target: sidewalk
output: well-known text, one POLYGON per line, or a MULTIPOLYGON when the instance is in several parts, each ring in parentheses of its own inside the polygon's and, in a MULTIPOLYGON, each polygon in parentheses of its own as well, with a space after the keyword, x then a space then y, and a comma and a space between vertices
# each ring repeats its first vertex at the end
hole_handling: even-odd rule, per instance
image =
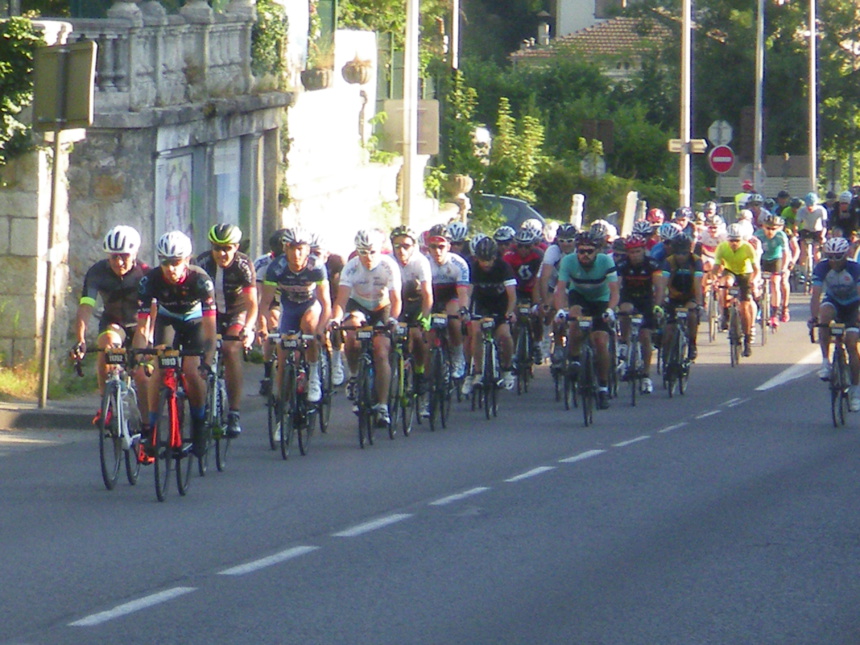
MULTIPOLYGON (((0 402, 0 431, 23 430, 92 430, 92 420, 101 403, 101 399, 98 393, 94 392, 60 400, 49 400, 44 408, 40 409, 35 401, 0 402)), ((249 399, 256 397, 263 371, 262 365, 247 363, 244 369, 244 393, 245 407, 250 407, 258 403, 250 403, 249 399)))

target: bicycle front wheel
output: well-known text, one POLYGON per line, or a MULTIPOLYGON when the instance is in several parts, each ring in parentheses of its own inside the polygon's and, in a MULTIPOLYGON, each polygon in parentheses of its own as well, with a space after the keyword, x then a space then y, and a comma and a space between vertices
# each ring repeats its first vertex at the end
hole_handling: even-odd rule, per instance
POLYGON ((276 396, 274 392, 270 391, 267 400, 268 433, 270 449, 274 451, 277 449, 280 443, 280 432, 281 434, 280 415, 278 409, 276 396))
POLYGON ((400 415, 401 429, 405 437, 409 436, 411 432, 414 417, 416 409, 416 404, 417 398, 415 394, 414 383, 414 366, 410 357, 403 362, 403 371, 401 379, 402 387, 400 410, 400 415))
POLYGON ((678 370, 677 375, 678 391, 680 395, 685 395, 689 376, 690 363, 687 359, 688 346, 686 334, 679 328, 678 335, 678 370))
POLYGON ((174 395, 169 389, 163 389, 159 397, 159 402, 157 422, 153 435, 155 454, 154 468, 155 474, 155 486, 157 499, 161 502, 165 501, 168 488, 171 470, 174 466, 173 450, 170 444, 170 438, 172 418, 171 409, 174 395))
POLYGON ((320 353, 320 379, 322 390, 322 397, 318 405, 319 428, 321 433, 325 433, 328 427, 331 415, 332 395, 333 390, 331 368, 331 357, 328 348, 323 344, 320 353))
POLYGON ((280 448, 282 459, 286 461, 289 457, 294 429, 296 398, 296 388, 295 375, 292 365, 287 364, 284 368, 281 386, 280 413, 280 448))
MULTIPOLYGON (((137 483, 141 466, 141 462, 138 456, 141 450, 140 443, 143 437, 139 412, 135 408, 127 421, 128 427, 128 432, 130 436, 138 435, 137 439, 133 441, 130 448, 124 451, 125 468, 128 482, 131 486, 137 483)), ((136 400, 130 404, 136 406, 136 400)))
MULTIPOLYGON (((176 397, 176 411, 177 425, 183 444, 179 449, 174 450, 175 465, 178 491, 183 497, 190 487, 191 473, 195 463, 199 461, 195 458, 190 450, 193 440, 192 425, 190 411, 186 409, 186 397, 176 397)), ((208 433, 208 428, 203 430, 208 433)))
POLYGON ((847 384, 844 379, 844 375, 846 371, 845 360, 844 356, 837 346, 834 350, 830 380, 831 408, 831 414, 834 427, 837 428, 845 424, 845 407, 847 407, 847 384))
POLYGON ((389 413, 388 433, 391 440, 395 439, 398 422, 400 414, 400 409, 402 398, 403 384, 401 378, 401 372, 402 358, 398 351, 391 354, 391 366, 388 401, 389 413))
POLYGON ((581 368, 578 380, 582 404, 584 425, 587 427, 591 425, 593 421, 593 412, 597 387, 593 352, 587 343, 582 345, 581 356, 581 368))
POLYGON ((735 307, 733 307, 730 314, 729 336, 730 348, 730 359, 732 368, 740 363, 741 352, 742 334, 740 317, 735 307))
POLYGON ((99 452, 102 477, 105 487, 109 490, 113 490, 116 484, 120 467, 123 457, 122 441, 119 435, 119 416, 120 412, 118 403, 120 394, 118 387, 112 382, 107 387, 103 396, 98 426, 99 438, 99 452))

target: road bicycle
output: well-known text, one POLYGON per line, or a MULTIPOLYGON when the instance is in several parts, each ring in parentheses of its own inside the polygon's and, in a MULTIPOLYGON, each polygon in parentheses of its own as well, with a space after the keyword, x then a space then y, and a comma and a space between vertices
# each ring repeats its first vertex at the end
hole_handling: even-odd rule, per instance
POLYGON ((728 289, 729 301, 729 313, 727 337, 728 337, 730 356, 730 363, 732 367, 739 365, 742 352, 743 330, 738 298, 739 292, 739 288, 736 286, 729 287, 721 286, 722 289, 728 289))
POLYGON ((720 305, 718 295, 718 286, 715 280, 711 280, 711 284, 705 291, 705 295, 707 302, 705 307, 707 312, 707 325, 709 342, 713 343, 716 339, 719 330, 720 314, 720 305))
POLYGON ((190 475, 195 460, 191 458, 193 443, 190 409, 187 409, 187 390, 182 365, 183 357, 202 356, 202 352, 162 348, 151 350, 138 350, 143 354, 156 354, 161 375, 161 382, 158 399, 157 421, 153 431, 152 444, 155 456, 155 486, 157 499, 161 502, 165 501, 171 472, 175 472, 177 488, 181 496, 185 496, 190 485, 190 475))
POLYGON ((430 344, 431 342, 429 370, 427 377, 427 393, 428 399, 429 425, 432 432, 439 426, 446 429, 448 417, 450 411, 452 390, 457 386, 453 378, 448 339, 448 315, 432 315, 431 322, 430 344))
POLYGON ((514 331, 516 340, 514 355, 514 367, 517 384, 517 394, 527 393, 533 372, 533 363, 534 341, 532 335, 532 322, 531 307, 527 305, 517 305, 517 317, 514 331))
POLYGON ((664 386, 667 390, 670 398, 674 396, 675 385, 682 396, 686 391, 691 363, 688 357, 688 351, 689 341, 687 328, 689 312, 686 307, 675 308, 675 320, 672 326, 670 341, 667 350, 663 372, 664 386))
POLYGON ((307 359, 307 350, 310 342, 314 341, 315 335, 294 332, 270 335, 284 352, 284 361, 279 390, 279 396, 275 405, 276 411, 276 434, 282 458, 287 461, 291 452, 293 436, 297 435, 300 454, 304 456, 308 453, 314 426, 317 422, 315 416, 320 412, 319 403, 313 403, 308 400, 309 365, 307 359))
MULTIPOLYGON (((108 347, 103 350, 108 371, 99 411, 98 425, 100 466, 103 481, 107 490, 113 490, 117 482, 121 466, 124 460, 127 479, 130 485, 135 485, 138 480, 141 463, 146 460, 140 445, 142 424, 138 404, 137 392, 134 382, 126 368, 128 361, 128 351, 121 347, 108 347)), ((81 364, 82 357, 75 357, 75 368, 79 376, 83 376, 81 364)))
MULTIPOLYGON (((205 476, 208 469, 209 452, 214 442, 216 467, 219 472, 225 471, 231 440, 227 433, 228 415, 228 398, 225 377, 225 367, 222 360, 222 342, 242 342, 243 338, 239 336, 220 335, 216 335, 216 348, 211 366, 207 375, 206 385, 205 423, 207 444, 204 453, 198 456, 198 469, 200 476, 205 476)), ((248 354, 247 350, 243 348, 243 357, 247 362, 248 354)))
POLYGON ((483 408, 486 420, 496 417, 498 413, 497 397, 500 386, 501 372, 499 362, 499 350, 495 335, 496 324, 494 317, 480 317, 479 320, 482 337, 482 343, 481 348, 483 361, 480 385, 472 388, 471 397, 472 410, 483 408))
MULTIPOLYGON (((364 325, 357 327, 341 327, 343 331, 355 330, 356 338, 360 345, 360 350, 355 385, 355 399, 354 403, 357 409, 359 446, 363 449, 367 445, 373 445, 374 438, 375 414, 374 407, 376 403, 375 374, 373 351, 373 338, 377 335, 387 333, 387 327, 364 325)), ((393 439, 392 422, 388 424, 390 436, 393 439)))
POLYGON ((772 287, 771 281, 773 274, 769 272, 762 272, 763 287, 759 303, 759 321, 761 332, 761 345, 766 345, 768 333, 775 334, 778 328, 777 319, 778 314, 774 314, 775 310, 771 307, 772 287))
POLYGON ((584 426, 589 427, 593 422, 593 412, 597 402, 599 388, 596 370, 596 351, 591 338, 592 325, 593 321, 590 316, 580 316, 577 320, 578 327, 583 336, 583 340, 580 349, 580 358, 576 382, 576 394, 582 407, 584 426))
MULTIPOLYGON (((851 381, 850 369, 844 342, 846 326, 840 323, 832 322, 828 324, 816 325, 819 329, 823 327, 829 328, 833 348, 830 363, 830 376, 828 380, 828 386, 830 394, 831 410, 831 416, 834 427, 844 426, 846 414, 849 408, 849 401, 851 381)), ((815 342, 813 328, 810 332, 810 341, 815 342)))
POLYGON ((635 407, 637 402, 637 397, 641 389, 643 380, 646 375, 641 342, 639 336, 644 320, 643 315, 638 313, 622 313, 618 316, 628 316, 630 321, 630 339, 627 345, 627 355, 621 362, 621 381, 629 383, 631 391, 631 405, 635 407))
POLYGON ((398 323, 392 343, 390 356, 391 368, 391 380, 388 403, 391 427, 396 428, 398 422, 405 437, 410 435, 415 414, 417 408, 418 396, 415 389, 415 381, 414 360, 409 349, 409 331, 419 325, 408 325, 404 323, 398 323))

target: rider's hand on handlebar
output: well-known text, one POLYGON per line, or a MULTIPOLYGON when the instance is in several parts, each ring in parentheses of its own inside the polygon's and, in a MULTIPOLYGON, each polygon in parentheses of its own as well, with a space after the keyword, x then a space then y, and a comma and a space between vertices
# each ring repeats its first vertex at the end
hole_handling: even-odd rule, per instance
POLYGON ((567 310, 563 309, 559 309, 556 314, 555 317, 556 320, 561 321, 566 320, 568 316, 567 310))
POLYGON ((807 325, 810 330, 812 330, 818 323, 818 318, 816 317, 812 317, 807 321, 807 325))
POLYGON ((608 323, 612 323, 616 320, 615 312, 611 309, 607 309, 602 315, 603 320, 608 323))

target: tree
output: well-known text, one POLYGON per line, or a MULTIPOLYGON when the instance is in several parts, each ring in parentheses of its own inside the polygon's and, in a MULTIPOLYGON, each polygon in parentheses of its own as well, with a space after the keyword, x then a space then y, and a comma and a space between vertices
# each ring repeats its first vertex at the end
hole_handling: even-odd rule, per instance
POLYGON ((19 113, 31 103, 33 83, 32 78, 35 48, 45 43, 35 32, 31 22, 25 18, 13 18, 0 22, 0 166, 4 165, 14 156, 30 148, 30 126, 18 120, 19 113))

